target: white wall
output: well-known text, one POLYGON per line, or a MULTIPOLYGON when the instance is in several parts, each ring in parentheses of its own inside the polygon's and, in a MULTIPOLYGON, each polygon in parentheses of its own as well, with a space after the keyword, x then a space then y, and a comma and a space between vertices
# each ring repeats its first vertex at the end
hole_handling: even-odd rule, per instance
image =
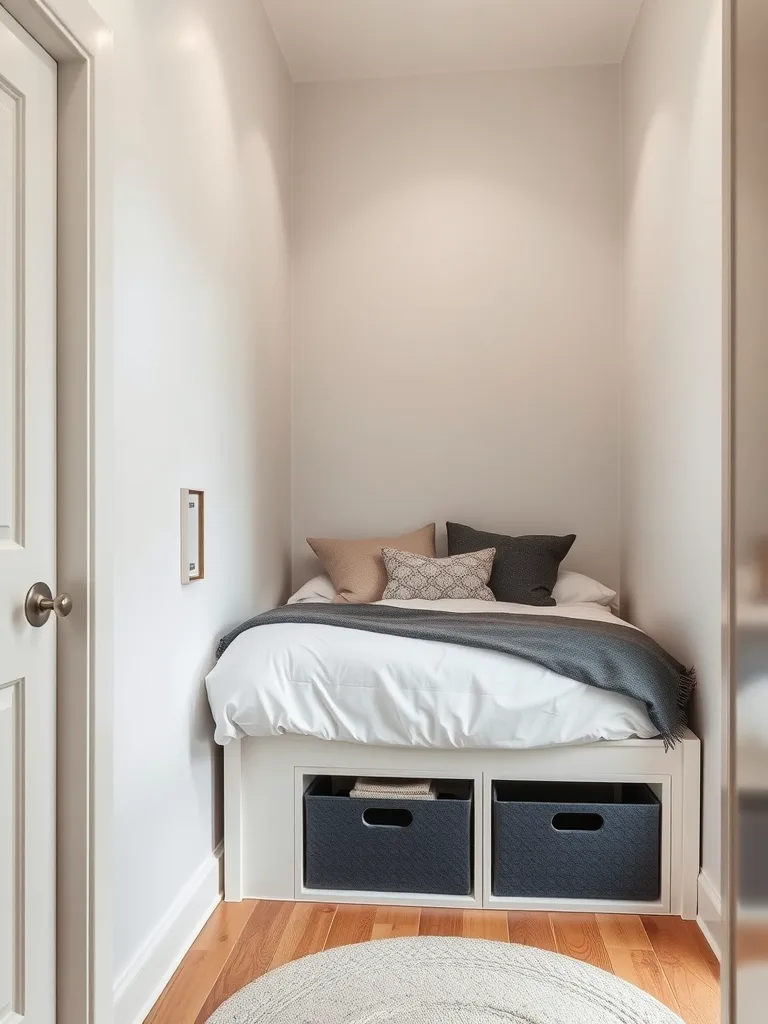
POLYGON ((704 746, 703 871, 716 894, 720 885, 720 834, 722 691, 721 609, 723 532, 722 421, 723 417, 722 92, 722 0, 646 0, 623 64, 623 115, 625 139, 626 288, 626 356, 622 412, 623 424, 622 498, 623 530, 622 593, 634 620, 683 661, 697 666, 699 681, 693 724, 704 746))
POLYGON ((620 93, 617 66, 297 86, 296 95, 295 163, 294 582, 303 582, 313 566, 306 535, 361 535, 403 530, 448 518, 507 532, 575 532, 580 536, 568 563, 613 584, 618 578, 618 409, 621 307, 620 93))
POLYGON ((135 957, 193 877, 208 862, 221 836, 219 771, 203 684, 217 637, 249 613, 273 605, 285 592, 289 558, 289 366, 290 356, 289 231, 292 86, 260 4, 252 0, 114 0, 108 14, 115 28, 116 176, 116 417, 117 439, 115 777, 115 954, 118 979, 137 966, 135 957), (206 490, 206 580, 183 588, 179 581, 179 489, 185 485, 206 490))

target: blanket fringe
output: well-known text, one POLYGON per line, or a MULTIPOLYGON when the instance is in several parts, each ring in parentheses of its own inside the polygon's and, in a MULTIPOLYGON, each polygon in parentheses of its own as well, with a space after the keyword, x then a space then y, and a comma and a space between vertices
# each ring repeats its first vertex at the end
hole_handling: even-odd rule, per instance
POLYGON ((680 685, 677 702, 680 713, 677 723, 671 733, 663 736, 665 750, 673 749, 676 743, 684 738, 688 725, 687 707, 697 686, 697 674, 695 667, 680 672, 680 685))

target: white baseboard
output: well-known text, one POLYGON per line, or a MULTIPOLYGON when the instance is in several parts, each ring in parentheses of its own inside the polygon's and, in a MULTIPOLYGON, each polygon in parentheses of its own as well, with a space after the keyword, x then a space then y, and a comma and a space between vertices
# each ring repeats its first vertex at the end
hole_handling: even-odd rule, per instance
POLYGON ((698 879, 698 908, 697 923, 705 938, 719 960, 723 960, 721 955, 723 936, 722 908, 720 895, 706 874, 701 872, 698 879))
POLYGON ((206 921, 222 898, 223 886, 223 843, 217 848, 186 884, 173 904, 148 936, 132 960, 117 980, 114 987, 114 1024, 142 1024, 206 921))

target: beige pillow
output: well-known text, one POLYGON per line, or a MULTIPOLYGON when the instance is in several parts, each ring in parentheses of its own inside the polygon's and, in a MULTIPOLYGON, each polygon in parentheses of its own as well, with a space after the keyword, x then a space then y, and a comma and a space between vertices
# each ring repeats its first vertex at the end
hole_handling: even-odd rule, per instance
POLYGON ((380 600, 387 584, 387 576, 382 557, 382 548, 389 547, 431 557, 435 557, 435 522, 418 530, 398 537, 378 538, 355 540, 316 538, 307 538, 308 543, 318 557, 337 591, 336 602, 368 603, 380 600))

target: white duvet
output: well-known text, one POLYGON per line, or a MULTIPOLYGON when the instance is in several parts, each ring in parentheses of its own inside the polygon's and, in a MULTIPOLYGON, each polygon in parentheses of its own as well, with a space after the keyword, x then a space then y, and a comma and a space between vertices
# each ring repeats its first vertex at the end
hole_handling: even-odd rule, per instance
MULTIPOLYGON (((232 642, 205 681, 216 726, 215 739, 220 745, 245 735, 259 737, 291 733, 331 740, 383 745, 449 748, 525 748, 659 735, 640 701, 565 678, 535 664, 510 655, 439 642, 389 636, 340 627, 306 624, 274 624, 249 629, 232 642)), ((616 621, 609 609, 597 604, 580 604, 543 608, 497 602, 444 600, 440 601, 386 601, 388 605, 462 612, 505 612, 616 621)))

